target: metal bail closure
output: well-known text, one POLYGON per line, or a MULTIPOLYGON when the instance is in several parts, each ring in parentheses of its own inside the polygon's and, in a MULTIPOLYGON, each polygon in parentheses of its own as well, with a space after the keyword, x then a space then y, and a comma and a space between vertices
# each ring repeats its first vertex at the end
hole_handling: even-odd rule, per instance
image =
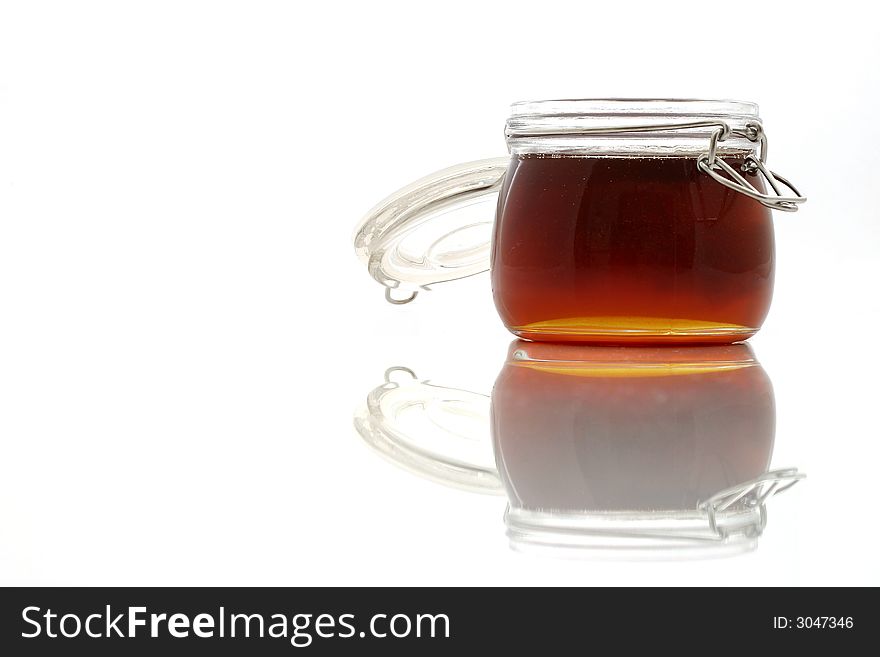
POLYGON ((767 147, 767 136, 759 122, 747 122, 744 128, 733 129, 728 123, 718 120, 589 127, 563 127, 543 128, 537 131, 507 130, 508 139, 513 136, 549 137, 562 136, 576 137, 581 136, 601 136, 716 128, 710 136, 709 151, 697 158, 698 168, 726 187, 743 194, 770 208, 788 212, 797 211, 799 205, 807 200, 787 179, 771 171, 766 167, 767 147), (719 143, 732 136, 740 137, 759 144, 759 152, 757 156, 751 154, 746 157, 742 168, 745 173, 761 172, 774 194, 764 194, 716 155, 719 143), (792 192, 793 196, 784 195, 782 184, 792 192))
POLYGON ((698 157, 698 168, 722 185, 747 196, 769 208, 787 212, 796 212, 800 204, 807 200, 790 181, 768 169, 765 164, 767 152, 767 138, 760 124, 749 123, 745 132, 731 130, 726 124, 722 124, 711 136, 709 152, 698 157), (717 144, 732 134, 736 134, 761 143, 758 157, 750 154, 746 158, 742 168, 746 172, 752 173, 760 171, 775 195, 762 193, 730 165, 716 156, 717 144), (788 188, 794 195, 786 197, 781 189, 780 184, 788 188))

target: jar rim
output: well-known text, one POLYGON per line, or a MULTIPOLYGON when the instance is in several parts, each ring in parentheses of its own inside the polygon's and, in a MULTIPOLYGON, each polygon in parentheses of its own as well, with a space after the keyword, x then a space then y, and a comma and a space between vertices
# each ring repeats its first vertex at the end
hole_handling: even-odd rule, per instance
POLYGON ((761 125, 757 104, 749 101, 694 99, 632 98, 555 99, 514 102, 504 130, 509 151, 514 155, 624 157, 697 157, 708 152, 710 141, 721 127, 729 136, 717 144, 717 152, 727 156, 740 156, 757 152, 757 143, 745 136, 754 133, 761 125))
POLYGON ((708 116, 754 118, 759 117, 759 108, 757 103, 749 101, 725 99, 671 98, 610 98, 555 99, 524 101, 518 101, 511 104, 511 117, 544 116, 600 116, 623 115, 685 116, 708 116))

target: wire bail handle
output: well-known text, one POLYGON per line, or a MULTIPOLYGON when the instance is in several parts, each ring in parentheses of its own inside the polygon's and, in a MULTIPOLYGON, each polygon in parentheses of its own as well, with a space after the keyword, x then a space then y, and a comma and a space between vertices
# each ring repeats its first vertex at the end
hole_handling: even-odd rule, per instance
POLYGON ((709 138, 709 151, 697 157, 698 168, 722 185, 747 196, 772 209, 789 212, 797 211, 799 205, 807 200, 787 179, 769 170, 766 166, 768 143, 766 134, 760 122, 747 122, 743 129, 732 129, 728 123, 718 120, 679 122, 622 126, 566 127, 534 130, 518 128, 505 130, 507 139, 519 137, 535 137, 613 135, 647 132, 661 132, 707 128, 716 128, 709 138), (748 154, 741 169, 746 173, 761 172, 774 194, 764 194, 718 156, 718 145, 732 136, 736 136, 758 143, 758 155, 748 154), (784 185, 793 195, 785 196, 780 185, 784 185))
POLYGON ((789 212, 797 211, 799 205, 807 200, 790 181, 768 169, 766 163, 768 140, 761 124, 751 122, 746 124, 745 130, 732 130, 725 122, 720 122, 710 138, 709 152, 698 157, 698 168, 719 183, 751 198, 772 209, 789 212), (758 158, 753 154, 747 155, 741 170, 747 173, 761 173, 773 191, 775 195, 762 193, 731 166, 717 156, 718 143, 732 135, 739 136, 758 143, 758 158), (785 197, 779 184, 785 185, 794 195, 785 197), (726 173, 728 177, 723 176, 721 172, 726 173))

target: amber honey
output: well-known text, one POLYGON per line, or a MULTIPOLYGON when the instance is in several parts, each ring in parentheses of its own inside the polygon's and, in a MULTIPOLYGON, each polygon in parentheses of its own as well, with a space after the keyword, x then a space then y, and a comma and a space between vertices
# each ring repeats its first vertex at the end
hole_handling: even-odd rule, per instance
MULTIPOLYGON (((697 157, 601 157, 522 155, 513 157, 499 198, 492 250, 492 281, 495 304, 506 326, 517 336, 531 340, 623 344, 690 343, 729 343, 747 339, 759 329, 769 309, 773 289, 774 237, 770 210, 756 201, 719 184, 697 168, 697 157)), ((725 157, 727 163, 739 171, 744 160, 725 157)), ((748 179, 763 189, 754 175, 748 179)))

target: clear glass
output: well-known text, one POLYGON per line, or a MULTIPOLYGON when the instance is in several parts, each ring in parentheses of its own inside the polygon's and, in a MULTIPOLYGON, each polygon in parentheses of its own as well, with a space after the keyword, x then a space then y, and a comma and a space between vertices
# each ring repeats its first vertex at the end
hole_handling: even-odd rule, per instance
MULTIPOLYGON (((734 131, 744 132, 749 124, 761 124, 757 104, 748 101, 676 99, 579 99, 518 102, 513 104, 506 125, 506 137, 509 150, 515 156, 531 154, 549 155, 553 154, 615 156, 697 156, 706 152, 709 139, 716 128, 712 125, 684 130, 672 129, 625 133, 618 130, 605 134, 570 133, 604 128, 651 127, 700 122, 710 124, 722 121, 734 131)), ((744 155, 754 151, 757 145, 740 134, 733 134, 719 143, 719 152, 730 155, 744 155)))
POLYGON ((763 166, 767 143, 756 104, 739 101, 644 99, 588 99, 515 103, 505 128, 510 158, 496 158, 454 166, 421 179, 386 198, 369 212, 355 233, 355 248, 373 278, 386 287, 386 298, 393 303, 407 303, 432 286, 491 269, 494 303, 505 326, 519 338, 538 341, 626 344, 732 343, 747 339, 760 329, 771 304, 774 276, 774 234, 770 208, 793 212, 805 200, 789 182, 763 166), (496 201, 494 223, 488 210, 474 204, 496 201), (783 197, 780 190, 787 186, 795 196, 783 197))
MULTIPOLYGON (((755 200, 717 183, 698 168, 697 157, 707 151, 714 125, 687 130, 570 134, 578 130, 723 121, 735 131, 760 122, 755 104, 729 101, 583 100, 515 104, 506 128, 512 157, 498 201, 491 256, 492 283, 496 307, 507 328, 522 339, 598 343, 728 343, 747 339, 761 327, 771 303, 774 273, 774 234, 770 210, 755 200)), ((718 157, 737 170, 744 170, 747 156, 755 153, 756 143, 734 136, 719 143, 718 157)), ((743 172, 759 190, 764 188, 757 174, 743 172)))

